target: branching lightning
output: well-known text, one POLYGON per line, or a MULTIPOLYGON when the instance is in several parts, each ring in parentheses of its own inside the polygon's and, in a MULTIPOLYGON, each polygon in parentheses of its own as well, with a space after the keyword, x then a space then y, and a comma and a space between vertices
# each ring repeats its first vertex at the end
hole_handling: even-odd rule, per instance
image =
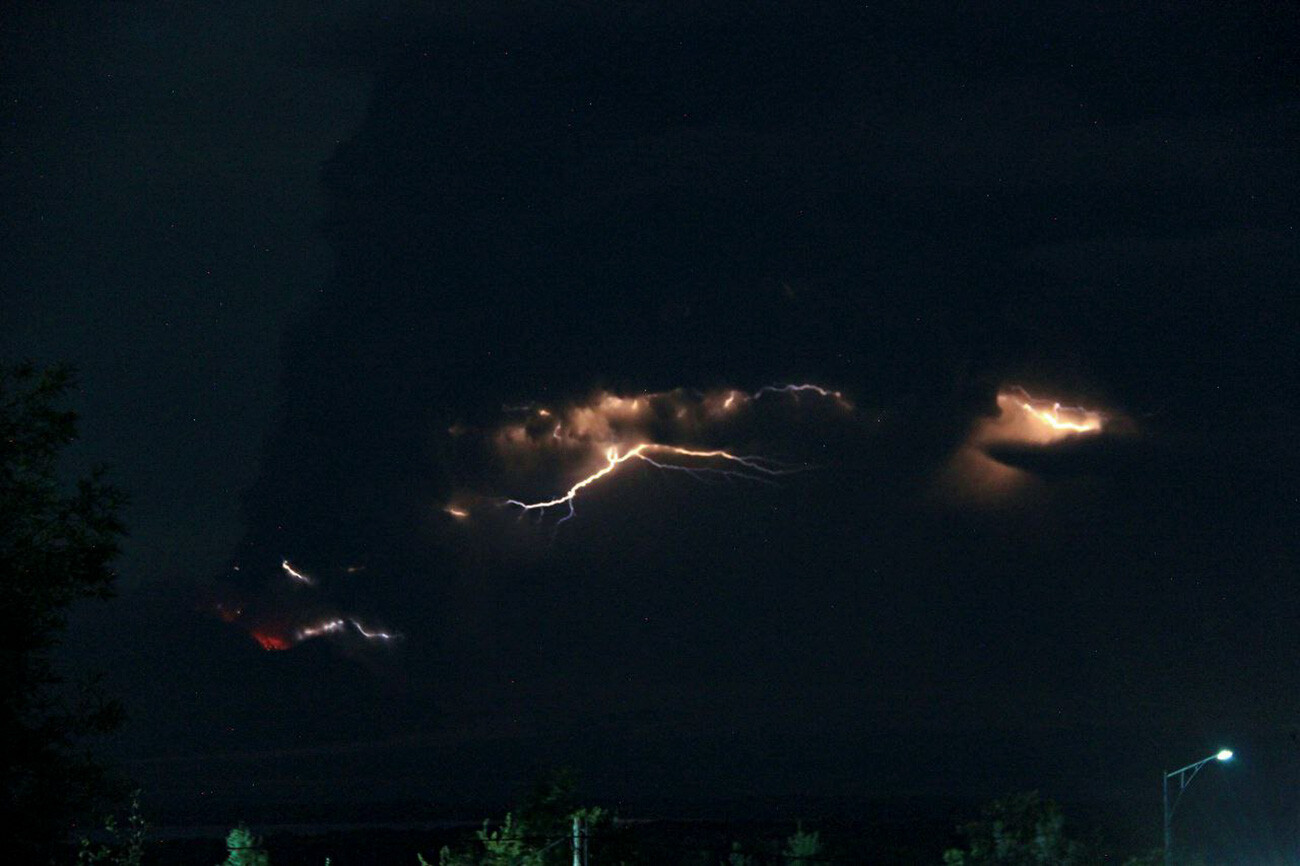
POLYGON ((628 460, 638 459, 658 468, 696 473, 709 473, 762 482, 769 480, 764 476, 778 476, 798 471, 798 467, 787 467, 759 457, 736 455, 723 450, 697 450, 652 443, 641 443, 621 453, 617 446, 610 446, 605 453, 606 465, 574 484, 564 495, 553 499, 529 503, 513 499, 506 500, 505 504, 517 507, 524 511, 540 511, 563 505, 568 505, 568 512, 558 523, 563 523, 575 515, 574 503, 581 491, 613 473, 628 460), (705 460, 722 460, 745 468, 727 469, 714 466, 686 466, 654 459, 649 454, 656 454, 705 460))
MULTIPOLYGON (((541 514, 552 508, 567 507, 560 524, 574 517, 576 500, 588 489, 601 482, 635 459, 659 469, 683 472, 700 479, 710 476, 769 483, 779 476, 809 468, 696 444, 721 438, 736 439, 755 416, 759 400, 775 404, 761 410, 767 420, 816 408, 814 402, 830 403, 842 410, 853 409, 843 394, 814 383, 765 385, 753 391, 730 389, 705 391, 678 389, 625 396, 599 390, 583 401, 547 407, 531 402, 504 406, 505 411, 516 417, 494 430, 484 431, 499 457, 511 468, 532 468, 540 461, 588 465, 595 461, 599 467, 574 483, 561 495, 537 501, 486 497, 464 492, 441 510, 456 521, 467 521, 477 506, 473 503, 504 505, 541 514), (780 394, 788 400, 774 400, 780 394)), ((453 424, 452 435, 463 435, 465 429, 453 424)))

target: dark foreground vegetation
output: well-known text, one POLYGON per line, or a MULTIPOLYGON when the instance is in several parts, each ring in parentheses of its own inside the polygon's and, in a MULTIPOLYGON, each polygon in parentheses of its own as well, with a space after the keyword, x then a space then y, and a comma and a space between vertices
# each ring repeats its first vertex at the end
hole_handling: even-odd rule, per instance
POLYGON ((71 605, 81 599, 107 599, 114 594, 116 574, 112 566, 125 530, 118 516, 125 499, 98 468, 68 484, 59 474, 60 456, 77 437, 76 414, 62 405, 75 380, 68 367, 39 368, 27 363, 0 366, 0 766, 4 824, 9 835, 6 863, 42 863, 74 820, 122 793, 86 747, 91 738, 114 730, 123 718, 120 705, 101 691, 95 678, 75 678, 54 661, 71 605))
MULTIPOLYGON (((229 830, 172 827, 143 838, 132 836, 130 818, 118 822, 123 829, 98 835, 96 843, 82 843, 80 861, 127 865, 218 864, 226 866, 378 866, 383 863, 441 866, 567 866, 576 862, 586 864, 661 864, 668 866, 806 866, 840 864, 982 866, 986 864, 1085 866, 1099 864, 1142 866, 1161 862, 1157 852, 1133 853, 1150 834, 1124 814, 1079 807, 1082 820, 1068 822, 1061 807, 1030 792, 983 805, 937 801, 883 802, 867 805, 856 817, 824 815, 811 824, 787 819, 725 820, 614 817, 603 809, 573 808, 573 786, 552 781, 536 790, 505 817, 477 824, 464 821, 344 824, 239 824, 229 830)), ((1184 855, 1178 864, 1200 863, 1200 858, 1184 855)))

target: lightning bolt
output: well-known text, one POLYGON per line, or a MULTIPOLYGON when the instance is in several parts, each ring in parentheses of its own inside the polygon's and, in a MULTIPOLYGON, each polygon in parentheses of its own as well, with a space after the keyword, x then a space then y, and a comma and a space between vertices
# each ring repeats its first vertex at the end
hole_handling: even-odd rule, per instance
POLYGON ((775 394, 782 393, 794 396, 797 400, 800 394, 808 392, 833 400, 843 409, 850 410, 854 408, 852 403, 839 391, 831 390, 815 384, 806 383, 802 384, 772 385, 764 386, 748 397, 755 402, 765 394, 775 394))
POLYGON ((803 392, 811 392, 823 397, 834 399, 842 405, 848 407, 848 403, 840 391, 833 391, 814 384, 787 384, 785 385, 770 385, 761 387, 751 395, 751 399, 758 400, 766 393, 782 393, 796 395, 803 392))
POLYGON ((401 636, 380 631, 372 631, 364 627, 361 623, 354 619, 336 618, 322 621, 313 625, 301 627, 296 634, 296 639, 300 642, 322 636, 339 632, 350 626, 363 637, 369 640, 392 641, 401 636))
POLYGON ((281 565, 282 570, 291 578, 306 585, 311 586, 315 586, 315 581, 311 578, 295 570, 291 565, 287 559, 283 559, 281 565))
POLYGON ((683 471, 690 474, 709 473, 768 483, 768 478, 798 472, 802 467, 788 467, 760 457, 736 455, 724 450, 696 450, 654 443, 640 443, 621 453, 617 446, 611 446, 605 451, 606 465, 577 482, 563 495, 552 499, 530 503, 513 499, 506 500, 505 504, 517 507, 524 511, 537 511, 541 513, 550 508, 567 504, 568 512, 557 524, 566 522, 575 515, 575 501, 582 491, 614 473, 621 466, 633 459, 641 460, 657 468, 683 471), (651 457, 650 454, 706 460, 719 460, 744 468, 740 469, 728 469, 715 466, 684 466, 651 457))
MULTIPOLYGON (((628 462, 636 459, 659 469, 683 472, 701 480, 709 476, 772 483, 773 477, 812 468, 785 464, 762 457, 742 455, 719 449, 709 450, 662 444, 661 441, 696 442, 713 426, 743 424, 733 414, 762 400, 775 411, 786 412, 821 400, 832 401, 847 412, 854 408, 842 393, 813 383, 772 383, 754 390, 726 389, 703 391, 683 388, 624 396, 599 389, 583 401, 549 408, 530 402, 505 407, 505 411, 528 416, 514 419, 487 434, 496 450, 511 461, 538 453, 567 455, 582 451, 596 459, 599 468, 579 480, 562 494, 541 501, 475 497, 475 502, 491 502, 541 514, 552 508, 568 507, 556 526, 574 517, 576 500, 589 488, 607 478, 628 462)), ((465 522, 475 508, 462 497, 446 504, 442 511, 457 521, 465 522)))
POLYGON ((1057 431, 1068 433, 1088 433, 1101 431, 1104 417, 1100 412, 1077 407, 1064 406, 1060 403, 1034 399, 1022 388, 1014 388, 1011 396, 1021 409, 1042 423, 1057 431))
POLYGON ((378 631, 369 631, 356 620, 353 619, 348 621, 360 635, 370 640, 375 640, 388 641, 395 640, 401 637, 400 635, 378 631))
POLYGON ((296 635, 297 641, 303 641, 324 635, 333 633, 342 629, 346 626, 346 622, 341 619, 333 619, 321 622, 314 625, 305 626, 299 629, 296 635))

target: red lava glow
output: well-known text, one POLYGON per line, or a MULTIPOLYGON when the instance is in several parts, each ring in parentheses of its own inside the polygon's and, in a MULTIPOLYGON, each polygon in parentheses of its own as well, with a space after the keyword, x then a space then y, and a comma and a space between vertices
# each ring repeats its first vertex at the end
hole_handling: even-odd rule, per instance
POLYGON ((265 632, 256 630, 249 633, 266 651, 284 651, 290 649, 293 645, 290 641, 283 637, 265 632))

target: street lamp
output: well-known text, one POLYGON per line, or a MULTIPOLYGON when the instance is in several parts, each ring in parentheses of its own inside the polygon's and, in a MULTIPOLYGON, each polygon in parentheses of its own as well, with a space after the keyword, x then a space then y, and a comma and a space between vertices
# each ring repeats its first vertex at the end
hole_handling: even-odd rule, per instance
POLYGON ((1172 772, 1165 773, 1162 778, 1164 825, 1164 853, 1163 858, 1165 866, 1170 866, 1171 835, 1171 823, 1173 814, 1185 790, 1202 767, 1212 761, 1228 761, 1234 756, 1230 749, 1223 749, 1214 754, 1172 772), (1169 781, 1176 777, 1178 781, 1178 792, 1172 805, 1169 798, 1169 781))

